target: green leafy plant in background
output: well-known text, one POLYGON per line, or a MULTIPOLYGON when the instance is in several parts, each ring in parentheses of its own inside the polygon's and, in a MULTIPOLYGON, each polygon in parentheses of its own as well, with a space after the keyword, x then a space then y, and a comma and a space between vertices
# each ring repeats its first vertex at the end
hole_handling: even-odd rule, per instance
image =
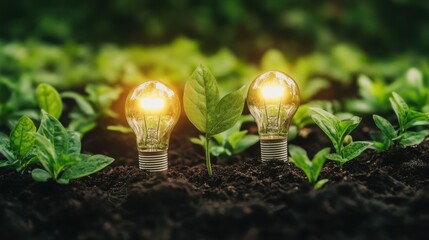
POLYGON ((392 81, 389 81, 384 78, 379 77, 372 80, 367 75, 360 75, 358 79, 358 87, 359 99, 351 99, 346 101, 346 108, 348 111, 360 113, 385 113, 390 111, 389 102, 390 102, 389 97, 392 92, 396 92, 403 97, 412 109, 425 112, 429 111, 429 82, 425 82, 422 71, 416 68, 409 68, 404 75, 397 77, 392 81))
POLYGON ((31 81, 28 75, 23 74, 23 75, 19 77, 13 78, 4 77, 0 75, 0 131, 7 132, 14 128, 19 118, 25 115, 31 118, 31 119, 38 120, 39 116, 38 110, 36 110, 37 106, 35 99, 35 92, 31 83, 31 81))
POLYGON ((315 189, 318 189, 328 182, 328 179, 324 179, 318 180, 319 174, 325 163, 327 155, 330 153, 330 148, 325 148, 316 153, 313 159, 310 161, 306 151, 302 148, 298 146, 294 145, 290 145, 289 148, 290 156, 290 160, 293 164, 304 172, 307 177, 310 184, 313 184, 315 189))
POLYGON ((210 138, 217 134, 221 133, 234 126, 239 119, 243 110, 244 104, 243 87, 233 92, 228 94, 221 99, 216 79, 208 69, 201 64, 192 74, 188 79, 185 85, 183 101, 185 113, 193 125, 201 132, 205 134, 205 146, 206 162, 208 173, 211 177, 212 171, 210 159, 210 138))
POLYGON ((379 151, 385 151, 395 146, 405 147, 420 144, 429 134, 429 130, 411 131, 408 129, 418 126, 429 125, 429 114, 412 110, 401 96, 394 92, 393 93, 389 100, 398 120, 399 127, 396 130, 392 124, 386 119, 378 115, 373 115, 373 118, 376 125, 380 130, 382 134, 378 134, 372 135, 374 142, 374 147, 379 151))
MULTIPOLYGON (((210 147, 209 151, 212 155, 217 157, 222 162, 234 154, 237 154, 245 150, 255 144, 259 141, 259 135, 247 134, 248 130, 240 130, 243 123, 248 122, 254 121, 252 115, 246 115, 241 117, 234 126, 227 130, 221 133, 217 134, 213 136, 214 141, 210 139, 210 147)), ((191 138, 191 142, 195 144, 199 145, 205 148, 207 139, 202 135, 200 135, 199 138, 191 138)))
POLYGON ((82 136, 86 133, 91 130, 97 125, 98 121, 105 117, 111 117, 116 118, 117 114, 111 109, 112 103, 118 99, 123 89, 119 87, 112 87, 105 85, 91 85, 91 84, 85 87, 86 96, 75 92, 64 92, 60 95, 64 98, 73 99, 76 103, 76 107, 71 111, 69 116, 71 120, 68 129, 79 132, 82 136))
POLYGON ((9 138, 5 136, 0 135, 0 152, 7 160, 0 160, 0 167, 5 167, 14 169, 18 172, 23 173, 26 168, 37 162, 36 154, 33 147, 34 147, 35 138, 32 133, 36 133, 36 127, 31 119, 26 116, 22 116, 19 120, 14 128, 11 132, 9 138))
POLYGON ((112 158, 101 155, 93 155, 81 154, 81 144, 79 136, 76 132, 66 130, 56 118, 43 110, 42 113, 41 123, 37 133, 33 133, 35 140, 35 146, 37 158, 43 168, 36 168, 32 170, 32 176, 35 181, 44 182, 50 179, 62 184, 67 184, 70 180, 80 178, 94 173, 106 167, 114 161, 112 158))
POLYGON ((311 116, 313 120, 321 129, 328 137, 331 141, 337 153, 328 154, 327 158, 337 162, 341 165, 355 158, 372 145, 372 143, 364 141, 351 141, 345 146, 345 140, 355 128, 360 124, 361 118, 355 116, 347 120, 341 120, 334 115, 326 111, 319 108, 311 108, 312 112, 313 112, 311 116))

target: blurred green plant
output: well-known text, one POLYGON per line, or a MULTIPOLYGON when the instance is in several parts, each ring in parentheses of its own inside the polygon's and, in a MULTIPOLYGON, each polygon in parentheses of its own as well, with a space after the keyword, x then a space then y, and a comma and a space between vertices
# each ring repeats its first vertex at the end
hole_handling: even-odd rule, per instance
MULTIPOLYGON (((213 140, 210 140, 210 147, 209 152, 214 156, 218 158, 219 162, 224 162, 229 157, 235 154, 242 152, 258 142, 259 140, 259 135, 249 134, 247 130, 240 130, 243 123, 255 121, 251 115, 242 115, 234 126, 227 130, 221 133, 217 134, 213 136, 213 140)), ((199 138, 191 138, 191 142, 201 146, 205 149, 207 140, 205 136, 201 135, 200 134, 199 138)))
POLYGON ((393 147, 405 147, 420 144, 429 134, 429 130, 410 131, 409 129, 418 126, 429 125, 429 114, 412 110, 410 108, 403 98, 397 93, 393 92, 389 100, 398 120, 399 128, 395 129, 392 123, 391 123, 386 119, 378 115, 373 115, 374 122, 381 132, 381 134, 373 134, 372 136, 374 140, 374 146, 379 152, 385 151, 393 147))
POLYGON ((389 97, 392 92, 396 92, 402 96, 412 109, 426 112, 429 111, 429 78, 427 78, 426 83, 422 71, 416 68, 410 68, 406 71, 405 75, 395 78, 394 81, 390 82, 382 78, 376 78, 372 80, 365 75, 361 75, 358 79, 358 92, 361 99, 353 99, 346 101, 346 109, 349 111, 359 113, 385 113, 390 110, 389 97))

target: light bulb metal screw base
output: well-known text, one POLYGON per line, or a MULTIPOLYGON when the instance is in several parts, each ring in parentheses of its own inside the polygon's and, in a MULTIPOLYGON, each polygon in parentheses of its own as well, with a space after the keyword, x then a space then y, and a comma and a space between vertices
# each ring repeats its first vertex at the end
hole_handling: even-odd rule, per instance
POLYGON ((143 170, 147 170, 151 172, 158 172, 167 171, 168 167, 168 157, 167 150, 163 150, 165 151, 139 151, 139 168, 143 170))
POLYGON ((261 159, 263 162, 272 160, 276 160, 287 161, 288 159, 288 155, 287 138, 282 138, 278 139, 261 139, 260 143, 261 147, 261 159))

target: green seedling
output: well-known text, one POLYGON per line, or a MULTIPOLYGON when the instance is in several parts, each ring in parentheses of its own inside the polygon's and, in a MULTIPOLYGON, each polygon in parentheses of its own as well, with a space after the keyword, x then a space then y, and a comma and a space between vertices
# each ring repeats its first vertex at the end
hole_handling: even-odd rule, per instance
POLYGON ((36 133, 36 128, 32 120, 26 116, 22 116, 18 121, 16 125, 12 131, 9 137, 4 136, 0 135, 0 153, 7 159, 0 161, 0 167, 5 167, 15 169, 18 173, 23 173, 26 168, 37 162, 37 159, 33 148, 35 140, 35 136, 31 133, 36 133))
POLYGON ((328 182, 328 179, 324 179, 318 180, 319 174, 325 163, 327 155, 330 153, 330 148, 325 148, 319 151, 314 157, 311 162, 308 156, 306 151, 302 148, 295 145, 290 145, 289 148, 290 156, 290 160, 293 164, 304 172, 307 177, 310 184, 313 184, 315 189, 321 188, 324 184, 328 182))
POLYGON ((51 179, 62 184, 68 184, 70 180, 80 178, 94 173, 106 167, 114 161, 112 158, 101 155, 93 155, 81 154, 81 144, 79 136, 76 132, 67 131, 55 117, 43 110, 42 113, 41 123, 37 133, 33 133, 35 140, 35 146, 37 158, 43 168, 35 168, 32 172, 32 176, 35 181, 41 182, 45 182, 51 179))
POLYGON ((218 85, 216 79, 207 68, 200 64, 187 81, 184 90, 184 109, 187 116, 193 125, 201 132, 205 134, 205 148, 206 162, 208 173, 211 177, 212 171, 210 159, 210 138, 233 127, 239 119, 243 110, 244 104, 243 87, 227 95, 220 99, 218 85))
POLYGON ((45 83, 40 83, 36 89, 36 95, 37 101, 41 109, 42 109, 54 117, 58 119, 59 119, 62 113, 63 109, 63 105, 60 94, 59 94, 55 88, 50 85, 45 83))
POLYGON ((355 116, 347 120, 341 120, 336 116, 326 111, 319 108, 310 108, 313 112, 312 117, 313 120, 321 129, 328 137, 331 141, 337 153, 328 154, 327 158, 331 160, 338 162, 341 166, 345 163, 355 158, 372 145, 372 143, 364 141, 357 141, 353 142, 348 136, 359 124, 362 118, 355 116), (348 140, 348 144, 346 146, 344 143, 347 136, 348 140))
MULTIPOLYGON (((246 134, 249 132, 246 130, 240 130, 243 123, 248 122, 254 121, 252 115, 246 115, 241 117, 233 127, 221 133, 214 135, 213 138, 215 140, 210 140, 210 147, 209 151, 212 155, 217 157, 222 162, 234 154, 242 152, 253 145, 259 141, 259 135, 246 134)), ((199 145, 205 148, 206 138, 202 135, 200 135, 199 138, 191 138, 191 142, 195 144, 199 145)))
POLYGON ((373 135, 374 141, 375 139, 374 146, 378 151, 385 151, 395 146, 405 147, 420 144, 429 134, 429 130, 417 131, 411 131, 408 129, 415 127, 425 125, 429 125, 429 114, 411 110, 409 106, 399 94, 393 92, 392 97, 389 99, 398 121, 399 126, 396 130, 392 124, 386 119, 378 115, 373 115, 373 118, 376 125, 380 130, 382 134, 380 135, 373 135))

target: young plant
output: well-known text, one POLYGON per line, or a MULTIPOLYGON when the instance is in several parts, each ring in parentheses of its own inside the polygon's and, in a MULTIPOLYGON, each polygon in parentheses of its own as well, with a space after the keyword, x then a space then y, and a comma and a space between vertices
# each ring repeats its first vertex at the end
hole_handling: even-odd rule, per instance
POLYGON ((372 143, 364 141, 358 141, 354 142, 350 140, 347 146, 344 143, 347 136, 348 139, 350 134, 359 124, 362 118, 355 116, 347 120, 340 120, 339 118, 332 114, 319 108, 310 108, 313 112, 312 117, 313 120, 321 129, 328 137, 331 141, 337 153, 333 153, 326 156, 329 159, 338 162, 341 166, 345 163, 355 158, 372 145, 372 143))
POLYGON ((37 133, 33 133, 35 140, 35 145, 37 158, 43 168, 35 168, 32 172, 32 176, 35 181, 44 182, 50 179, 62 184, 68 184, 70 180, 80 178, 94 173, 106 167, 115 160, 111 158, 103 155, 93 155, 81 154, 81 144, 79 136, 76 132, 67 131, 55 117, 43 110, 42 113, 41 123, 37 133))
MULTIPOLYGON (((233 154, 237 154, 245 150, 259 141, 259 136, 257 135, 247 134, 247 130, 240 130, 243 123, 253 121, 253 117, 250 115, 246 115, 241 117, 233 127, 221 133, 217 134, 213 136, 214 141, 210 140, 210 147, 209 151, 212 155, 218 157, 219 161, 224 161, 233 154)), ((200 145, 205 149, 206 138, 202 135, 200 135, 199 138, 191 138, 191 142, 195 144, 200 145)))
POLYGON ((302 148, 295 145, 290 145, 289 147, 290 157, 290 161, 297 167, 303 171, 306 175, 310 184, 313 184, 315 189, 321 188, 324 184, 328 182, 328 179, 324 179, 318 180, 319 174, 322 168, 325 163, 327 155, 330 153, 330 148, 325 148, 319 151, 314 157, 311 161, 308 157, 307 152, 302 148))
POLYGON ((382 135, 373 135, 376 141, 374 143, 375 148, 379 151, 385 151, 395 146, 405 147, 419 144, 429 135, 429 131, 426 130, 422 131, 409 131, 410 128, 425 125, 429 125, 429 114, 411 110, 408 105, 401 96, 394 92, 393 91, 392 96, 389 100, 398 120, 399 128, 395 129, 393 125, 386 119, 378 115, 373 115, 373 118, 376 125, 381 131, 382 135))
POLYGON ((184 109, 187 116, 193 125, 201 132, 205 134, 205 148, 206 162, 208 173, 211 177, 212 171, 210 159, 210 138, 217 134, 221 133, 234 126, 234 125, 239 119, 243 110, 244 104, 243 87, 227 95, 220 99, 218 86, 215 78, 207 68, 200 64, 187 81, 184 90, 184 109))
POLYGON ((16 125, 12 131, 9 137, 4 136, 0 135, 0 152, 7 160, 0 160, 0 167, 6 167, 14 169, 19 173, 23 173, 26 168, 31 165, 38 161, 33 148, 35 140, 35 136, 31 133, 36 133, 36 128, 32 120, 26 116, 22 116, 18 121, 16 125))

